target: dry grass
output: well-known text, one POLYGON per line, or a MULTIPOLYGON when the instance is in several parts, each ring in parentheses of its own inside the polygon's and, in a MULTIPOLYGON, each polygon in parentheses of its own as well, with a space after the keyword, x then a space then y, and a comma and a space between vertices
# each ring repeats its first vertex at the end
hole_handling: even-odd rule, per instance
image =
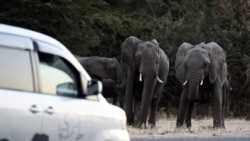
POLYGON ((207 119, 199 120, 192 120, 192 126, 191 130, 186 128, 176 129, 176 119, 175 117, 167 118, 160 116, 162 117, 158 119, 156 123, 156 127, 152 129, 139 129, 129 126, 128 129, 129 132, 131 137, 144 136, 161 136, 163 135, 169 137, 206 137, 227 136, 246 137, 250 137, 250 121, 248 120, 249 121, 242 119, 226 119, 225 122, 226 129, 213 129, 212 124, 213 126, 213 121, 211 118, 207 119))

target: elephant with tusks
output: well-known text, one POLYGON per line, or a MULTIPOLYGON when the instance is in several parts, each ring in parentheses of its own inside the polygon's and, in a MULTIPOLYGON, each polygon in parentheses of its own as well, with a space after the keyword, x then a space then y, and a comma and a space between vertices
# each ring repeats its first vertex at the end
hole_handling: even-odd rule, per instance
POLYGON ((161 97, 164 84, 166 83, 169 69, 169 60, 167 56, 164 52, 160 47, 157 41, 154 39, 150 41, 143 41, 134 36, 130 36, 124 40, 121 46, 121 50, 122 60, 127 66, 127 79, 126 84, 125 107, 125 112, 126 110, 128 124, 132 125, 136 127, 141 128, 144 123, 146 128, 147 120, 150 127, 154 127, 156 122, 156 113, 159 102, 161 97), (135 112, 137 101, 139 99, 140 103, 139 112, 135 117, 135 112))
POLYGON ((96 56, 84 57, 75 56, 80 63, 92 78, 95 79, 102 81, 103 87, 103 91, 102 93, 105 98, 113 98, 113 104, 116 104, 118 99, 119 99, 120 103, 121 107, 124 100, 119 98, 123 98, 126 82, 126 76, 122 66, 118 61, 116 58, 112 58, 96 56))
POLYGON ((227 94, 225 90, 228 86, 227 73, 227 69, 226 56, 225 52, 218 44, 214 42, 206 43, 201 43, 196 45, 192 45, 188 43, 183 43, 179 48, 177 52, 176 57, 175 64, 176 76, 178 80, 182 85, 182 92, 177 117, 177 121, 176 126, 181 127, 185 123, 188 128, 192 127, 191 126, 191 116, 193 108, 195 102, 200 102, 204 103, 207 102, 211 102, 213 113, 213 128, 225 128, 224 121, 224 112, 227 94))

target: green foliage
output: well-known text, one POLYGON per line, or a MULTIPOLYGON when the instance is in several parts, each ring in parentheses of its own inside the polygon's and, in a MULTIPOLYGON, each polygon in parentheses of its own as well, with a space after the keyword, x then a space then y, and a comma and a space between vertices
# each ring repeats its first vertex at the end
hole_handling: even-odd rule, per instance
MULTIPOLYGON (((215 41, 223 47, 227 54, 227 60, 231 77, 232 97, 232 109, 239 109, 237 103, 247 97, 250 99, 249 92, 249 82, 246 78, 245 72, 250 62, 250 50, 249 46, 250 42, 249 32, 250 28, 250 9, 249 0, 190 0, 192 1, 183 0, 94 0, 14 0, 6 2, 2 0, 0 3, 0 22, 29 28, 52 36, 64 43, 73 53, 82 56, 90 56, 95 55, 120 58, 120 46, 124 39, 132 35, 144 40, 156 39, 159 43, 170 59, 170 71, 167 83, 164 88, 164 95, 160 106, 177 108, 179 99, 181 87, 175 77, 174 65, 176 52, 179 46, 184 42, 188 42, 192 44, 215 41)), ((232 112, 237 114, 237 110, 232 112)))

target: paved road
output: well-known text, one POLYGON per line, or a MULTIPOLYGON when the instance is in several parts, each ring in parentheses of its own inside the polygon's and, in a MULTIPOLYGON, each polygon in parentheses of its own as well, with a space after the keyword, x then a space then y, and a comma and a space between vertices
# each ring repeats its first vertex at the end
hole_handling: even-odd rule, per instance
POLYGON ((131 137, 131 141, 250 141, 250 137, 201 137, 203 138, 197 137, 183 137, 179 138, 175 137, 171 138, 172 137, 145 137, 147 138, 143 137, 131 137))

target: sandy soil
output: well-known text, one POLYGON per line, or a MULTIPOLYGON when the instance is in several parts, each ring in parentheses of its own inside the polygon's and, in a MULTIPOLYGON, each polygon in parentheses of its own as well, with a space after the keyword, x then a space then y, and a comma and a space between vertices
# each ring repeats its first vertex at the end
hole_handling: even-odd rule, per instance
POLYGON ((239 119, 226 119, 225 122, 226 129, 212 129, 213 121, 212 119, 194 120, 192 120, 192 126, 191 130, 186 128, 176 129, 175 126, 176 122, 176 118, 168 119, 160 118, 156 123, 156 127, 152 129, 137 129, 130 126, 129 125, 128 130, 129 132, 131 137, 144 136, 159 136, 178 137, 220 137, 225 136, 232 137, 249 137, 250 139, 250 122, 249 120, 239 119))

